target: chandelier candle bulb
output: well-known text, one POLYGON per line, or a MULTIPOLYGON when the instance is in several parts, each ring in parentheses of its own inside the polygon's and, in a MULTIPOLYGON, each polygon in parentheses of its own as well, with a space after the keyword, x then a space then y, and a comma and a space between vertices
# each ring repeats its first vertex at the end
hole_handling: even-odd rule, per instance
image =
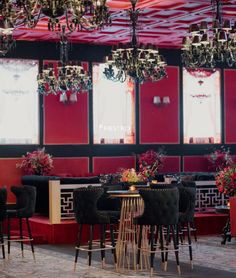
POLYGON ((236 64, 236 47, 235 34, 236 30, 234 21, 234 27, 229 19, 222 21, 222 12, 223 0, 208 0, 212 6, 213 14, 213 19, 211 29, 208 25, 206 21, 202 21, 199 25, 195 23, 191 24, 189 30, 190 34, 186 36, 183 40, 182 53, 182 62, 185 67, 196 69, 196 68, 205 67, 215 68, 218 63, 226 63, 230 68, 236 64))
POLYGON ((61 21, 65 16, 66 25, 67 29, 71 32, 82 29, 90 30, 94 29, 98 29, 106 25, 111 25, 111 18, 109 10, 106 4, 106 0, 75 1, 73 0, 62 1, 54 0, 42 0, 38 1, 32 0, 27 0, 15 1, 7 0, 1 2, 5 3, 0 6, 0 12, 3 19, 9 21, 13 28, 21 26, 24 24, 33 29, 37 24, 41 17, 41 14, 49 18, 47 25, 49 31, 61 31, 61 21))
POLYGON ((65 32, 65 26, 62 26, 62 32, 60 35, 60 58, 61 60, 58 64, 57 71, 52 63, 44 65, 42 73, 39 73, 37 80, 38 80, 38 93, 45 95, 53 94, 55 95, 60 94, 60 102, 64 102, 64 103, 68 101, 67 92, 70 94, 69 100, 73 103, 77 101, 77 94, 91 89, 92 85, 91 77, 89 73, 85 71, 81 63, 81 62, 68 61, 68 40, 67 35, 65 32))

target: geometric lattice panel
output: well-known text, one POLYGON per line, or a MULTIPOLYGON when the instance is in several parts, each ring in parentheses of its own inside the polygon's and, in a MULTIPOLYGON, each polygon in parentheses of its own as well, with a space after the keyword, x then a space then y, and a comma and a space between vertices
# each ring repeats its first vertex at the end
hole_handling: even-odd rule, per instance
MULTIPOLYGON (((216 208, 215 207, 215 206, 226 205, 228 198, 224 195, 220 193, 219 192, 215 185, 213 184, 214 185, 209 185, 201 186, 197 185, 196 188, 196 197, 195 210, 198 211, 203 211, 216 208)), ((73 193, 74 189, 61 189, 61 219, 73 219, 75 218, 73 205, 73 193)))
POLYGON ((207 209, 214 208, 215 206, 226 205, 228 199, 225 195, 220 193, 218 189, 217 189, 215 185, 210 185, 206 187, 197 187, 196 194, 196 210, 199 211, 203 211, 207 209))
POLYGON ((72 219, 76 216, 74 214, 73 201, 73 189, 62 189, 61 192, 61 219, 72 219))

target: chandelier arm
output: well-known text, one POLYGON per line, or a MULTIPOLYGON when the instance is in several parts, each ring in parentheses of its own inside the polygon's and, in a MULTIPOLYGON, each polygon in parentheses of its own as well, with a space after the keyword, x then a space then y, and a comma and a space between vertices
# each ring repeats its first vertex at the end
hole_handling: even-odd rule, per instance
POLYGON ((221 0, 211 0, 212 7, 214 15, 215 15, 215 19, 219 21, 221 27, 222 25, 222 4, 221 0))
MULTIPOLYGON (((39 9, 39 11, 36 17, 36 21, 34 17, 33 23, 34 22, 33 26, 31 23, 32 22, 30 19, 30 23, 29 27, 31 28, 35 28, 38 23, 39 20, 41 16, 41 9, 39 9)), ((24 6, 25 13, 26 12, 27 14, 27 11, 24 6)), ((28 18, 28 15, 27 16, 28 18)))
POLYGON ((66 16, 66 22, 67 28, 71 31, 69 32, 74 32, 76 29, 76 24, 71 23, 73 22, 70 23, 68 14, 68 10, 67 9, 65 14, 66 16))
POLYGON ((138 18, 140 11, 140 9, 135 9, 136 3, 132 3, 132 9, 129 10, 129 14, 131 23, 131 43, 133 47, 136 47, 138 43, 137 38, 137 24, 138 18))

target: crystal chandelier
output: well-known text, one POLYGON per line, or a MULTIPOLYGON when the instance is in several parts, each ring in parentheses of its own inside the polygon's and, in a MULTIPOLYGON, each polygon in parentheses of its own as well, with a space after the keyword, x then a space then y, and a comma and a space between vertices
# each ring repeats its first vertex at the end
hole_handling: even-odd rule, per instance
POLYGON ((34 28, 37 24, 42 15, 48 17, 48 30, 61 30, 61 18, 59 17, 65 16, 67 28, 71 31, 75 31, 77 29, 93 29, 102 27, 102 26, 111 24, 111 19, 110 14, 106 5, 106 0, 7 0, 3 1, 0 1, 0 16, 5 19, 6 19, 15 27, 25 24, 30 28, 34 28))
POLYGON ((60 101, 65 102, 68 100, 68 95, 71 102, 77 102, 77 94, 90 90, 92 86, 91 77, 88 72, 85 71, 81 63, 77 61, 68 61, 68 39, 67 35, 65 31, 65 26, 62 26, 62 31, 60 35, 60 62, 57 68, 54 68, 53 64, 44 65, 42 72, 38 76, 38 93, 45 95, 53 94, 55 95, 60 94, 60 101))
POLYGON ((182 55, 182 62, 184 66, 192 68, 204 67, 209 67, 214 68, 217 63, 225 63, 231 67, 235 64, 236 60, 236 23, 232 27, 230 20, 226 19, 223 23, 222 18, 222 5, 221 0, 211 0, 212 9, 213 13, 213 20, 211 28, 209 28, 207 23, 208 22, 204 21, 199 24, 191 24, 189 30, 190 36, 183 38, 182 55))
POLYGON ((12 34, 13 30, 12 26, 11 26, 7 20, 0 19, 0 55, 4 56, 4 55, 15 47, 15 41, 12 34))
POLYGON ((131 42, 128 44, 118 44, 118 46, 112 46, 112 52, 109 56, 105 57, 106 66, 104 70, 104 74, 108 80, 124 82, 126 80, 127 76, 141 83, 149 80, 152 81, 157 81, 167 76, 165 68, 166 67, 166 63, 162 55, 159 55, 158 49, 155 45, 138 43, 137 32, 137 26, 140 9, 136 9, 137 0, 130 0, 132 8, 128 11, 131 23, 131 42))

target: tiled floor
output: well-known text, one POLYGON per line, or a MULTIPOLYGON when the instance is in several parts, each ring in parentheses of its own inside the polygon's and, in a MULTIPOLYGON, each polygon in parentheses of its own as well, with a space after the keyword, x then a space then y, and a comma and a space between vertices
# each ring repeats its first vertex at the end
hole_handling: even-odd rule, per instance
MULTIPOLYGON (((76 271, 77 272, 73 272, 74 246, 36 246, 36 262, 34 262, 28 245, 26 247, 25 258, 22 258, 19 246, 15 244, 12 248, 11 253, 11 258, 8 260, 0 260, 0 277, 15 278, 42 277, 57 278, 61 277, 66 278, 74 277, 97 278, 130 277, 150 277, 150 272, 141 272, 127 271, 119 273, 115 272, 114 268, 111 264, 107 263, 105 269, 102 269, 99 261, 95 258, 92 262, 92 266, 88 268, 86 259, 80 256, 76 271)), ((236 277, 236 240, 234 237, 231 242, 224 245, 220 244, 221 240, 220 237, 201 237, 194 249, 194 269, 191 271, 188 261, 188 249, 184 248, 181 252, 180 256, 182 271, 182 277, 186 277, 199 278, 197 277, 231 278, 236 277)), ((174 278, 178 277, 175 263, 173 255, 171 255, 168 271, 164 272, 160 270, 160 260, 156 260, 154 277, 170 277, 174 278)), ((107 255, 108 262, 112 256, 107 255)))

